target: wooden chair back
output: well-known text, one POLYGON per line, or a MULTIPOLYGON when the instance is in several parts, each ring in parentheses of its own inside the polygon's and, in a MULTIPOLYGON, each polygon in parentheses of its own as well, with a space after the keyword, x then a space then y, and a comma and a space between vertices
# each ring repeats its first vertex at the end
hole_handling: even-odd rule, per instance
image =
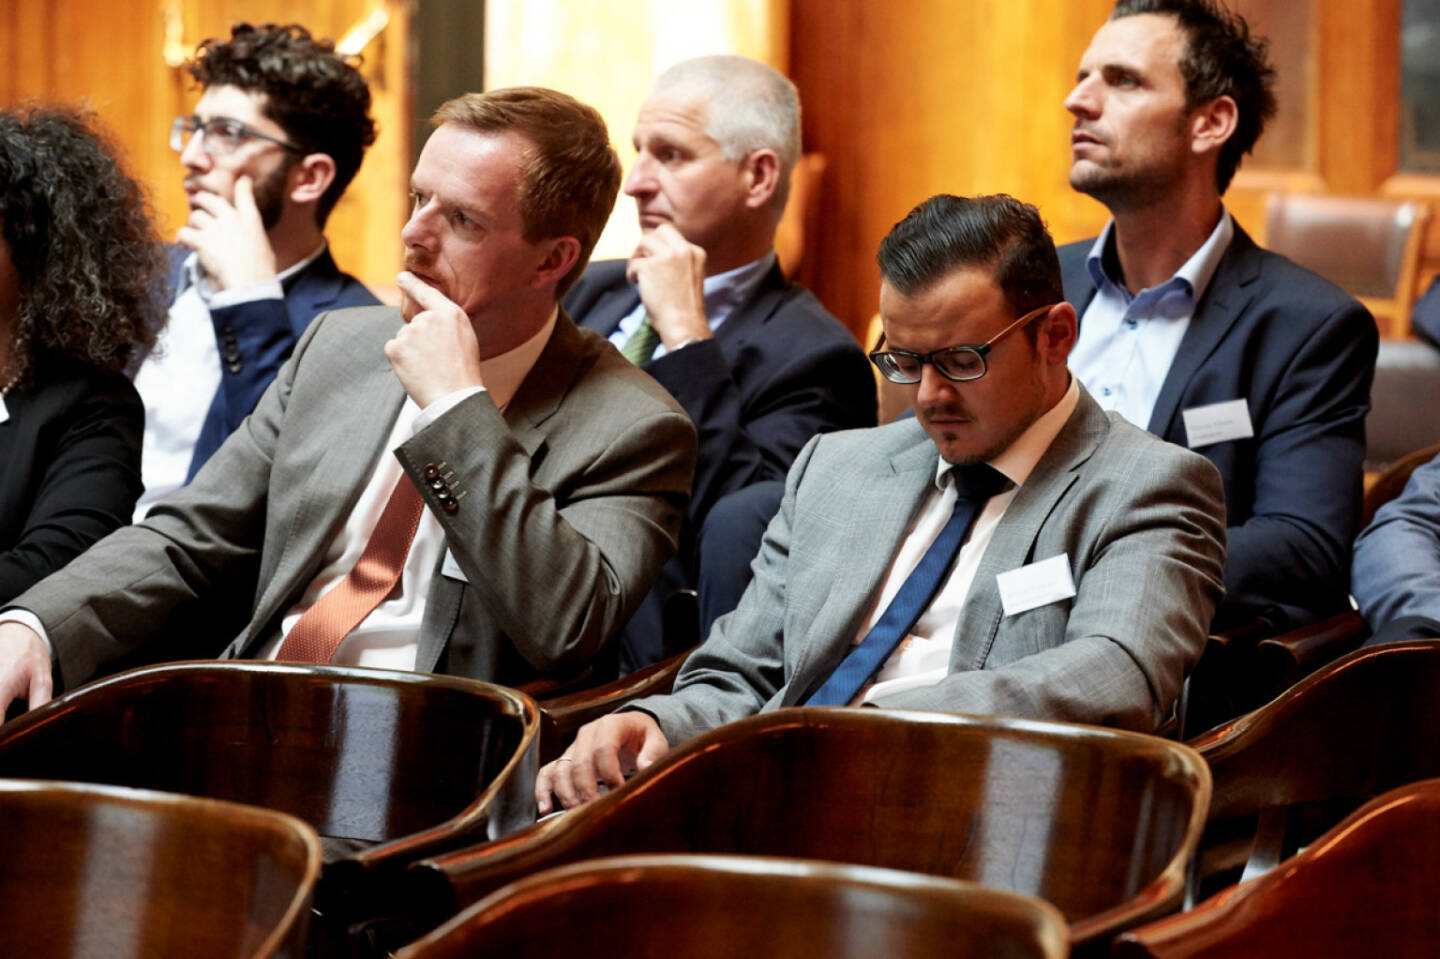
POLYGON ((0 944, 5 955, 38 959, 177 959, 201 956, 223 959, 302 956, 312 894, 321 866, 321 843, 312 829, 292 816, 237 804, 137 790, 22 780, 0 780, 0 944))
POLYGON ((825 956, 841 959, 881 956, 906 959, 989 959, 994 956, 1059 959, 1069 954, 1065 923, 1058 911, 1042 900, 965 883, 890 870, 761 857, 657 855, 603 858, 548 870, 500 890, 436 932, 398 953, 399 959, 458 959, 484 954, 520 959, 560 956, 582 950, 589 959, 628 959, 635 956, 683 956, 689 959, 740 959, 825 956))
POLYGON ((1207 852, 1204 874, 1215 875, 1249 856, 1253 869, 1272 865, 1366 800, 1404 783, 1440 776, 1440 755, 1432 747, 1440 732, 1440 640, 1418 640, 1361 648, 1306 678, 1268 704, 1190 742, 1209 764, 1215 782, 1204 846, 1207 852), (1242 836, 1246 844, 1227 857, 1221 845, 1242 836), (1329 811, 1313 809, 1313 804, 1325 804, 1329 811))
POLYGON ((728 724, 685 743, 618 789, 576 810, 492 843, 418 864, 409 871, 419 886, 415 899, 442 904, 452 912, 538 870, 593 857, 646 852, 686 852, 759 854, 864 864, 970 881, 1045 898, 1062 910, 1076 943, 1097 942, 1178 902, 1183 886, 1185 865, 1202 829, 1209 790, 1208 770, 1189 748, 1151 736, 1064 724, 900 711, 803 708, 781 710, 728 724))
POLYGON ((533 782, 537 771, 539 716, 535 702, 509 689, 460 678, 399 671, 276 663, 203 661, 140 668, 81 687, 0 727, 0 775, 129 786, 241 802, 290 813, 312 825, 323 838, 327 865, 315 899, 326 921, 315 924, 314 935, 344 937, 349 924, 376 918, 390 909, 389 883, 414 859, 508 833, 534 821, 533 782))
POLYGON ((1400 787, 1370 801, 1280 868, 1220 893, 1194 909, 1133 930, 1121 937, 1113 953, 1119 959, 1176 959, 1202 955, 1210 959, 1265 957, 1269 959, 1339 959, 1365 955, 1420 959, 1434 955, 1440 938, 1440 899, 1434 892, 1440 881, 1440 780, 1432 779, 1400 787))
POLYGON ((1382 471, 1367 489, 1363 500, 1361 529, 1368 527, 1381 507, 1397 497, 1403 490, 1414 471, 1440 455, 1440 443, 1414 451, 1395 461, 1382 471))
POLYGON ((1270 195, 1267 207, 1265 247, 1284 255, 1324 277, 1357 298, 1375 315, 1383 335, 1399 339, 1410 335, 1410 310, 1415 297, 1420 256, 1431 208, 1424 202, 1278 192, 1270 195))

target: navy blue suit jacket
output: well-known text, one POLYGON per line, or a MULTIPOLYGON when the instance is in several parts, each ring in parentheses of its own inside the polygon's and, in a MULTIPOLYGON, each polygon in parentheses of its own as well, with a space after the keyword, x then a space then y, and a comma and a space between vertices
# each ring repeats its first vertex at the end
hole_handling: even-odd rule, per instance
MULTIPOLYGON (((354 277, 339 270, 327 247, 309 266, 283 281, 284 300, 264 299, 212 310, 210 314, 220 355, 221 383, 210 404, 190 463, 187 482, 253 409, 313 318, 323 311, 348 307, 379 305, 378 299, 354 277)), ((176 244, 170 248, 170 291, 179 291, 181 267, 190 250, 176 244)))
MULTIPOLYGON (((1281 630, 1347 608, 1351 546, 1360 522, 1364 428, 1378 345, 1376 324, 1362 305, 1333 285, 1282 256, 1259 248, 1239 226, 1198 306, 1162 386, 1148 426, 1149 431, 1179 445, 1188 445, 1182 412, 1188 408, 1245 398, 1255 436, 1198 448, 1221 472, 1227 509, 1226 597, 1215 620, 1218 629, 1260 617, 1281 630)), ((1094 240, 1066 245, 1059 250, 1066 297, 1082 315, 1096 292, 1084 260, 1094 240)))
MULTIPOLYGON (((700 442, 693 491, 682 529, 680 554, 662 573, 659 583, 627 630, 626 647, 633 666, 659 658, 659 599, 674 589, 696 585, 693 555, 695 534, 712 506, 724 495, 763 480, 783 480, 800 449, 816 433, 876 425, 876 392, 868 361, 854 337, 805 289, 788 281, 777 264, 765 276, 750 299, 727 317, 712 338, 647 362, 641 366, 674 396, 696 425, 700 442)), ((626 260, 594 262, 564 300, 565 308, 578 324, 608 337, 640 302, 638 289, 625 279, 626 260)))

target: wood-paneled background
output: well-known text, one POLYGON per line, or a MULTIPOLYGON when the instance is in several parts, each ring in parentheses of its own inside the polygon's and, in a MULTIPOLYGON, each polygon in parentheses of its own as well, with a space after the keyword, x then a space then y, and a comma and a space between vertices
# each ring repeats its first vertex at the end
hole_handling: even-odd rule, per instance
MULTIPOLYGON (((909 208, 933 192, 1010 192, 1039 205, 1059 242, 1091 235, 1105 220, 1103 208, 1067 187, 1069 115, 1061 107, 1080 55, 1111 7, 1108 0, 770 0, 728 0, 765 34, 741 46, 788 70, 802 90, 807 150, 824 152, 830 161, 820 192, 820 223, 805 256, 816 293, 853 329, 861 332, 875 308, 878 284, 872 255, 880 238, 909 208)), ((11 0, 0 5, 0 101, 89 98, 116 133, 134 168, 151 186, 166 232, 173 233, 184 213, 180 166, 166 143, 171 118, 188 111, 196 96, 183 72, 166 63, 166 53, 187 52, 200 37, 225 34, 235 18, 301 20, 320 35, 341 36, 376 13, 389 20, 364 50, 382 136, 331 221, 329 233, 340 263, 381 290, 394 282, 411 146, 420 124, 411 106, 414 71, 425 67, 410 51, 409 18, 428 16, 425 0, 11 0)), ((1261 238, 1264 197, 1274 189, 1417 197, 1440 205, 1440 177, 1402 174, 1398 169, 1400 0, 1234 0, 1262 31, 1270 30, 1283 63, 1281 118, 1267 133, 1259 155, 1246 163, 1226 200, 1243 225, 1261 238)), ((583 99, 604 103, 642 92, 654 68, 666 61, 663 28, 685 23, 684 2, 629 3, 630 15, 597 17, 589 0, 488 0, 491 21, 524 23, 522 45, 500 30, 484 41, 504 78, 526 75, 526 64, 562 62, 569 68, 556 82, 583 99)), ((1432 224, 1421 281, 1440 270, 1440 216, 1432 224)), ((631 116, 611 117, 617 142, 628 141, 631 116)), ((708 17, 727 0, 703 0, 708 17)), ((629 217, 629 199, 620 198, 621 217, 629 217)))

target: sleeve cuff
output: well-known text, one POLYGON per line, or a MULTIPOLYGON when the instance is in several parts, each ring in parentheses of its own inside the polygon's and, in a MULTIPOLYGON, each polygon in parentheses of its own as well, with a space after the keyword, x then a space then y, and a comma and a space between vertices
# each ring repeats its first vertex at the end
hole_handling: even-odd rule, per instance
POLYGON ((29 627, 40 636, 53 660, 54 656, 54 648, 43 625, 35 614, 28 610, 16 607, 0 612, 0 625, 7 623, 15 623, 29 627))
POLYGON ((234 289, 221 291, 214 294, 209 303, 211 309, 220 309, 266 299, 283 299, 283 288, 278 278, 234 289))
POLYGON ((415 420, 412 431, 412 436, 423 430, 444 414, 464 400, 473 395, 486 391, 485 386, 472 386, 455 391, 433 402, 423 409, 415 420))

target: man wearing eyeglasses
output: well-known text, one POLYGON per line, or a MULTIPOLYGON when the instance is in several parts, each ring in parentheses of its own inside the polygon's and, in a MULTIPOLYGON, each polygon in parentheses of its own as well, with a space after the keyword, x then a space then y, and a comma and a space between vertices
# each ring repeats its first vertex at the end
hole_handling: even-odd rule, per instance
POLYGON ((1076 332, 1075 312, 1061 297, 1058 259, 1036 209, 1010 198, 936 196, 917 207, 882 241, 879 256, 885 346, 871 357, 887 379, 907 385, 917 416, 888 426, 818 436, 804 448, 789 474, 782 504, 756 559, 754 580, 735 610, 687 660, 671 695, 647 698, 582 728, 571 748, 539 774, 535 793, 542 812, 586 801, 696 733, 757 712, 788 706, 868 705, 1076 721, 1151 731, 1168 716, 1186 673, 1198 660, 1222 586, 1224 511, 1218 474, 1203 457, 1157 439, 1114 414, 1105 414, 1066 369, 1076 332))
POLYGON ((193 115, 175 119, 170 144, 180 154, 190 214, 172 254, 169 316, 155 348, 144 358, 133 377, 147 409, 142 467, 145 491, 136 510, 142 518, 154 503, 187 482, 252 409, 313 317, 327 309, 377 304, 376 298, 353 277, 338 270, 322 232, 327 217, 358 170, 366 147, 374 141, 368 86, 356 68, 327 41, 317 41, 302 27, 239 23, 228 41, 202 41, 187 69, 204 90, 193 115))

